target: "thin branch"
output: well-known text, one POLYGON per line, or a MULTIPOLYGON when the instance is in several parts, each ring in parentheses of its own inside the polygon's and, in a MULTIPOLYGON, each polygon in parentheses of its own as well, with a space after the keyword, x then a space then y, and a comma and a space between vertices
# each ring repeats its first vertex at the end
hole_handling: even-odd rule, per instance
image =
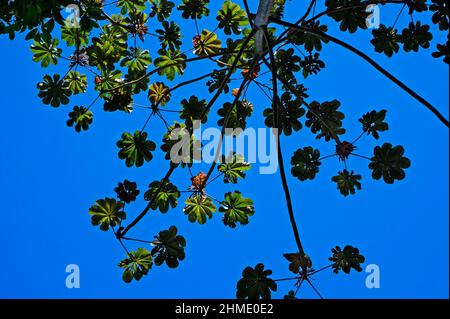
MULTIPOLYGON (((281 146, 280 131, 276 132, 277 142, 278 163, 280 170, 280 174, 284 191, 289 215, 290 221, 293 231, 295 240, 301 257, 305 257, 305 252, 302 245, 298 229, 295 218, 289 187, 287 181, 284 165, 283 156, 281 146)), ((264 29, 264 33, 267 45, 268 45, 270 58, 270 64, 272 73, 273 83, 273 102, 272 106, 274 115, 274 123, 273 127, 279 129, 278 102, 277 74, 276 69, 276 60, 274 55, 273 48, 267 29, 264 29)))

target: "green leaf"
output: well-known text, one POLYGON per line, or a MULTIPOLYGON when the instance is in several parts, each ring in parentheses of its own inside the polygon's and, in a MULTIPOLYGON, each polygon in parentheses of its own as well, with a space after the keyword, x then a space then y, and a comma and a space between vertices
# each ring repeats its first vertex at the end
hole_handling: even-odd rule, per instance
POLYGON ((382 176, 384 181, 388 184, 393 184, 397 180, 403 180, 406 175, 403 169, 409 168, 411 164, 409 159, 403 156, 404 154, 404 148, 401 146, 397 146, 393 147, 391 143, 386 143, 381 147, 377 146, 374 150, 374 155, 371 159, 371 163, 369 164, 369 168, 373 170, 372 176, 375 180, 379 180, 382 176))
POLYGON ((265 270, 263 264, 259 262, 254 268, 250 267, 245 268, 242 274, 242 278, 238 281, 237 286, 237 290, 236 295, 238 299, 271 299, 271 291, 277 291, 277 285, 275 281, 268 277, 272 274, 272 270, 265 270))
POLYGON ((32 58, 34 62, 40 62, 42 67, 47 67, 51 64, 56 65, 61 54, 62 50, 57 47, 59 43, 58 39, 54 39, 50 42, 40 41, 34 41, 34 43, 31 47, 31 51, 34 53, 32 58))
POLYGON ((135 201, 137 197, 140 193, 139 189, 137 187, 137 183, 135 182, 129 182, 131 181, 125 179, 124 182, 120 182, 118 185, 114 190, 117 195, 118 199, 123 202, 128 204, 135 201))
MULTIPOLYGON (((299 45, 303 45, 306 51, 311 53, 313 50, 320 51, 322 50, 322 42, 326 43, 330 42, 326 39, 320 38, 319 36, 309 33, 299 31, 293 33, 289 38, 294 44, 299 45)), ((325 25, 320 25, 319 21, 309 23, 303 22, 302 26, 317 32, 325 33, 328 31, 328 27, 325 25)))
POLYGON ((209 10, 207 7, 210 1, 208 0, 182 0, 183 4, 182 4, 178 6, 178 10, 182 11, 182 17, 185 19, 200 19, 204 16, 208 16, 209 14, 209 10))
POLYGON ((156 16, 159 22, 162 22, 170 17, 172 10, 175 5, 172 1, 164 0, 149 0, 149 3, 152 5, 150 14, 149 15, 150 17, 154 17, 156 16))
POLYGON ((203 57, 212 55, 217 53, 220 51, 222 42, 218 39, 217 34, 204 29, 200 35, 196 35, 193 40, 194 48, 194 54, 203 57))
POLYGON ((157 29, 156 32, 159 36, 159 40, 161 44, 161 47, 165 50, 167 49, 171 51, 178 50, 182 43, 180 39, 182 38, 181 32, 181 28, 174 22, 163 21, 162 24, 163 29, 157 29))
POLYGON ((223 155, 222 156, 221 164, 218 165, 218 171, 224 175, 224 183, 231 183, 236 184, 239 178, 244 179, 246 175, 245 172, 251 169, 251 164, 245 161, 244 157, 234 152, 227 157, 223 155))
POLYGON ((151 253, 147 249, 143 248, 138 248, 137 251, 131 252, 130 253, 127 258, 124 259, 117 265, 125 270, 123 273, 122 278, 125 283, 130 283, 133 279, 139 281, 143 276, 147 275, 153 264, 153 259, 151 253))
POLYGON ((167 213, 170 207, 175 208, 178 203, 178 198, 180 197, 180 193, 177 187, 173 184, 167 181, 161 186, 161 181, 153 181, 149 186, 149 190, 145 191, 144 198, 147 202, 152 200, 151 209, 155 210, 159 209, 161 213, 167 213), (154 197, 156 193, 156 197, 154 197))
POLYGON ((106 198, 97 200, 95 204, 89 209, 89 213, 91 216, 92 225, 96 226, 99 225, 101 230, 106 231, 111 227, 118 225, 120 225, 122 220, 126 219, 126 215, 123 210, 123 204, 111 198, 106 198))
POLYGON ((75 124, 75 128, 76 132, 81 132, 81 130, 88 130, 90 125, 93 123, 93 113, 87 109, 82 106, 75 106, 71 112, 69 114, 69 119, 66 124, 68 125, 66 126, 73 127, 75 124))
POLYGON ((248 21, 246 13, 238 4, 234 3, 229 0, 225 0, 221 8, 218 12, 216 18, 219 22, 218 28, 223 29, 226 35, 230 35, 233 33, 236 35, 240 34, 242 31, 240 27, 248 25, 248 21))
POLYGON ((263 113, 265 120, 265 125, 269 127, 279 127, 280 133, 284 133, 286 136, 290 136, 294 131, 299 131, 302 127, 302 123, 298 120, 306 113, 302 106, 302 101, 296 98, 292 100, 292 95, 288 92, 284 92, 282 95, 278 104, 278 120, 275 124, 274 113, 272 108, 265 109, 263 113))
POLYGON ((369 135, 371 134, 375 139, 379 140, 379 132, 385 131, 389 129, 388 123, 384 122, 386 115, 387 111, 385 110, 377 111, 373 110, 373 111, 365 113, 359 120, 363 127, 363 131, 369 135))
POLYGON ((119 91, 114 91, 110 96, 105 98, 104 106, 104 110, 107 112, 124 111, 122 112, 131 113, 133 110, 133 100, 131 92, 127 91, 123 91, 121 90, 119 91))
POLYGON ((87 88, 87 76, 76 71, 69 71, 65 77, 64 79, 67 84, 68 87, 74 95, 76 95, 80 93, 85 93, 87 88))
POLYGON ((185 202, 186 206, 183 210, 186 216, 188 216, 188 220, 193 223, 197 222, 200 224, 206 224, 207 218, 211 219, 213 214, 217 210, 212 200, 205 196, 199 195, 195 195, 189 198, 185 202))
POLYGON ((346 131, 342 126, 342 121, 345 117, 343 113, 338 110, 341 104, 339 101, 335 100, 328 102, 320 103, 315 101, 311 102, 310 107, 306 115, 307 119, 305 125, 310 128, 313 134, 320 133, 315 137, 318 139, 324 137, 326 141, 332 140, 333 134, 338 135, 343 135, 346 131))
POLYGON ((397 44, 401 42, 401 37, 397 34, 397 30, 392 27, 387 27, 381 23, 378 29, 373 29, 372 33, 374 38, 370 41, 374 46, 376 52, 380 53, 384 53, 387 57, 392 57, 394 53, 398 53, 399 49, 399 44, 397 44))
POLYGON ((354 6, 357 8, 350 10, 343 10, 327 14, 337 22, 340 22, 340 31, 348 31, 352 33, 356 32, 358 28, 367 29, 366 21, 371 13, 366 11, 366 6, 362 5, 362 0, 326 0, 325 4, 328 10, 326 11, 331 11, 343 7, 350 7, 354 6))
POLYGON ((146 4, 146 0, 118 0, 116 6, 121 8, 121 14, 125 15, 129 12, 141 11, 145 11, 146 7, 145 2, 146 4))
POLYGON ((362 178, 361 175, 355 175, 353 171, 349 172, 345 169, 341 172, 340 173, 339 171, 337 176, 332 177, 332 181, 336 183, 337 183, 337 189, 339 189, 341 194, 345 196, 347 196, 350 194, 355 194, 357 188, 359 190, 361 189, 361 185, 359 181, 362 178))
POLYGON ((144 50, 141 48, 131 48, 130 51, 126 51, 124 57, 120 63, 121 67, 128 67, 130 72, 140 72, 145 71, 152 62, 150 55, 148 50, 144 50))
POLYGON ((195 139, 194 134, 191 134, 184 123, 175 122, 163 136, 163 145, 161 146, 161 150, 166 153, 165 158, 167 160, 171 160, 171 163, 176 164, 180 164, 184 168, 185 166, 192 167, 194 160, 201 160, 201 142, 195 139))
POLYGON ((312 268, 312 262, 309 256, 307 255, 303 255, 303 256, 299 253, 288 253, 282 255, 290 262, 289 266, 289 270, 295 274, 298 274, 304 269, 312 268))
POLYGON ((207 116, 210 111, 206 109, 207 103, 204 99, 200 100, 194 95, 189 98, 189 100, 185 99, 181 100, 182 110, 180 114, 180 119, 184 119, 187 127, 192 127, 194 121, 201 121, 203 124, 207 122, 207 116))
POLYGON ((307 56, 300 62, 300 66, 303 70, 302 71, 303 77, 306 79, 308 76, 317 74, 318 73, 324 68, 325 68, 325 63, 321 60, 319 58, 319 53, 315 52, 314 55, 311 54, 307 56))
POLYGON ((223 220, 224 225, 235 228, 237 222, 243 225, 247 225, 249 222, 249 216, 253 216, 254 212, 253 201, 248 198, 244 198, 240 192, 234 191, 233 193, 229 192, 225 194, 225 200, 221 202, 221 206, 219 208, 219 212, 224 213, 223 220))
POLYGON ((89 33, 84 31, 79 28, 75 28, 67 26, 68 25, 63 25, 61 28, 61 39, 66 42, 67 46, 71 46, 80 47, 87 45, 89 41, 89 33))
POLYGON ((320 151, 311 147, 304 147, 303 149, 299 149, 296 151, 291 159, 291 163, 292 167, 291 172, 293 176, 298 178, 300 181, 313 180, 318 172, 321 164, 320 160, 320 151))
POLYGON ((406 53, 411 51, 418 52, 420 46, 421 47, 427 50, 430 46, 430 42, 433 38, 432 34, 429 32, 430 26, 428 25, 421 25, 421 21, 417 21, 414 25, 413 21, 409 23, 409 27, 404 29, 402 32, 401 38, 403 43, 403 48, 406 53))
POLYGON ((43 79, 44 81, 37 84, 37 87, 40 91, 38 95, 40 99, 41 98, 43 103, 54 107, 58 107, 62 104, 65 105, 69 103, 69 98, 72 94, 70 89, 68 87, 68 83, 62 79, 59 74, 54 74, 52 78, 50 75, 45 75, 43 79))
POLYGON ((283 79, 289 82, 295 78, 294 72, 295 74, 301 69, 300 65, 301 59, 299 56, 295 55, 295 52, 293 48, 286 49, 288 50, 280 49, 277 51, 276 58, 277 74, 283 79))
POLYGON ((448 30, 449 28, 449 17, 450 15, 448 3, 446 0, 432 0, 433 5, 432 3, 430 7, 429 6, 430 11, 434 12, 432 18, 432 22, 439 25, 439 30, 443 31, 444 30, 448 30))
POLYGON ((406 2, 409 8, 409 14, 411 15, 414 11, 417 12, 423 12, 428 10, 426 0, 415 0, 413 1, 408 1, 406 2))
POLYGON ((158 82, 151 84, 149 88, 148 97, 152 105, 159 105, 164 106, 170 101, 171 95, 169 88, 163 83, 161 82, 158 82))
POLYGON ((154 142, 147 140, 147 133, 145 132, 135 131, 134 136, 127 132, 122 134, 122 138, 117 143, 117 147, 120 148, 118 155, 120 159, 125 159, 127 167, 131 167, 135 164, 137 168, 141 166, 146 162, 152 160, 153 156, 151 152, 155 150, 156 146, 154 142))
POLYGON ((338 246, 332 249, 333 256, 328 259, 333 263, 332 269, 335 274, 339 273, 341 269, 344 273, 349 274, 352 268, 358 272, 363 271, 360 264, 365 262, 365 257, 360 254, 358 249, 348 245, 343 248, 343 250, 338 246))
POLYGON ((239 101, 233 106, 233 104, 228 102, 223 105, 218 111, 218 115, 221 117, 218 121, 217 124, 222 127, 225 123, 225 119, 228 112, 230 112, 227 123, 226 128, 228 129, 225 133, 227 136, 232 134, 236 136, 246 128, 246 121, 249 116, 253 113, 253 106, 251 103, 244 99, 245 100, 239 101))
POLYGON ((165 76, 170 81, 174 80, 176 74, 181 76, 184 72, 186 65, 184 61, 186 58, 186 56, 178 51, 169 51, 161 50, 157 52, 161 55, 154 61, 155 66, 160 69, 158 69, 158 74, 161 76, 165 76))
POLYGON ((185 256, 185 251, 184 251, 186 244, 185 238, 181 235, 177 235, 178 230, 175 226, 171 226, 168 230, 166 230, 159 232, 158 236, 155 236, 156 240, 151 244, 155 246, 152 250, 151 253, 154 258, 155 265, 160 266, 165 262, 169 268, 174 268, 178 267, 180 261, 184 260, 185 256))

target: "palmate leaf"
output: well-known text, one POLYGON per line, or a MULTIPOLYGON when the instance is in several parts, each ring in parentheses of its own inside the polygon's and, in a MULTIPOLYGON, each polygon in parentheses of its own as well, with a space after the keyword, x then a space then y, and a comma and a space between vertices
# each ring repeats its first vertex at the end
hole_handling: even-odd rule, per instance
POLYGON ((79 46, 79 47, 87 45, 89 41, 89 33, 84 31, 80 28, 76 28, 70 27, 64 24, 61 28, 61 39, 66 42, 67 46, 75 46, 75 47, 79 46))
POLYGON ((242 278, 238 281, 237 286, 237 290, 236 295, 238 299, 271 299, 271 291, 277 291, 277 286, 276 282, 268 277, 272 274, 272 270, 265 270, 263 264, 259 262, 254 268, 250 267, 245 268, 242 274, 242 278))
POLYGON ((194 95, 189 98, 189 100, 185 99, 181 100, 182 110, 180 113, 180 119, 186 120, 185 121, 186 126, 192 127, 194 121, 201 121, 203 124, 207 122, 207 116, 209 112, 206 108, 208 102, 204 99, 200 100, 194 95))
POLYGON ((149 15, 150 17, 154 17, 156 16, 159 22, 163 22, 165 20, 169 18, 175 5, 172 1, 164 0, 148 0, 151 5, 151 11, 149 15))
POLYGON ((80 94, 81 93, 85 93, 87 88, 87 76, 76 71, 69 71, 65 77, 64 79, 67 84, 68 87, 74 95, 80 94))
POLYGON ((89 213, 91 216, 91 221, 94 226, 100 225, 100 230, 106 231, 110 228, 120 224, 122 220, 126 219, 126 215, 123 209, 123 204, 111 198, 106 198, 97 200, 95 204, 89 209, 89 213))
POLYGON ((289 270, 295 274, 299 274, 303 269, 307 269, 312 267, 312 262, 309 256, 307 255, 302 256, 300 253, 287 253, 282 255, 290 262, 289 266, 289 270))
POLYGON ((170 101, 171 95, 169 88, 163 83, 161 82, 158 82, 151 84, 149 88, 148 97, 152 105, 159 105, 164 106, 170 101))
POLYGON ((141 72, 147 69, 147 68, 152 62, 150 55, 148 50, 145 50, 141 48, 131 48, 124 53, 124 57, 120 63, 121 67, 128 67, 130 72, 141 72))
POLYGON ((328 259, 333 263, 332 269, 334 273, 338 273, 342 270, 344 273, 349 274, 352 268, 358 272, 363 271, 360 264, 365 262, 365 257, 360 254, 358 249, 348 245, 342 249, 338 246, 332 249, 333 256, 328 259))
POLYGON ((282 78, 287 81, 295 79, 294 73, 298 72, 301 68, 300 66, 301 58, 295 54, 295 52, 293 48, 286 49, 288 50, 280 49, 277 51, 276 58, 277 74, 282 78))
POLYGON ((72 127, 75 125, 75 128, 76 132, 81 132, 81 130, 88 130, 90 125, 93 123, 93 113, 84 107, 82 106, 74 106, 73 110, 69 114, 69 120, 66 122, 67 126, 72 127))
POLYGON ((150 209, 155 210, 159 209, 160 213, 167 213, 170 207, 175 208, 178 203, 178 198, 180 197, 180 193, 177 187, 173 184, 168 181, 164 182, 163 186, 161 187, 161 181, 153 181, 149 186, 149 190, 145 191, 144 198, 147 202, 153 199, 150 209), (154 199, 155 193, 156 197, 154 199))
POLYGON ((146 0, 118 0, 116 6, 121 8, 121 14, 125 15, 129 12, 133 12, 137 11, 140 12, 145 10, 146 6, 146 0))
POLYGON ((433 38, 433 35, 429 31, 431 26, 427 25, 421 25, 420 21, 415 22, 417 23, 410 22, 409 26, 402 31, 401 38, 403 43, 403 47, 404 51, 409 52, 411 51, 418 52, 420 46, 421 47, 427 50, 430 46, 430 42, 433 38))
POLYGON ((139 281, 143 276, 147 275, 153 264, 153 259, 151 253, 147 249, 143 248, 138 248, 137 251, 130 252, 128 257, 122 260, 118 265, 120 267, 124 269, 123 273, 122 278, 125 283, 130 283, 133 279, 139 281))
POLYGON ((321 164, 320 160, 320 151, 311 147, 305 147, 296 151, 291 159, 291 166, 292 164, 291 172, 293 176, 298 178, 300 181, 313 180, 318 172, 321 164))
POLYGON ((246 128, 247 119, 253 112, 253 105, 246 100, 242 100, 237 102, 233 107, 232 103, 227 102, 218 110, 218 114, 220 118, 217 123, 220 127, 225 125, 225 119, 231 107, 232 108, 226 124, 226 129, 225 134, 228 136, 232 134, 236 136, 246 128))
POLYGON ((187 166, 192 167, 194 160, 201 160, 201 142, 195 139, 194 134, 190 134, 189 130, 184 123, 179 123, 175 121, 173 125, 169 127, 168 131, 164 134, 161 147, 161 150, 166 153, 165 158, 166 160, 170 160, 172 164, 180 164, 183 168, 187 166))
MULTIPOLYGON (((330 42, 326 39, 320 38, 319 36, 309 33, 299 31, 294 33, 289 37, 292 42, 297 45, 303 45, 306 51, 311 53, 313 50, 320 51, 322 50, 322 42, 326 43, 330 42)), ((314 22, 310 23, 303 22, 302 25, 303 26, 318 32, 326 33, 328 31, 328 27, 325 25, 320 25, 319 21, 314 22)))
POLYGON ((175 79, 176 74, 181 75, 183 74, 187 64, 183 61, 186 59, 186 55, 178 51, 169 51, 161 50, 157 52, 161 55, 154 61, 155 66, 159 68, 158 73, 160 76, 164 75, 170 81, 175 79))
POLYGON ((141 166, 146 162, 152 160, 153 156, 151 152, 156 149, 156 143, 147 140, 147 133, 145 132, 135 131, 134 135, 128 132, 123 133, 121 139, 117 143, 117 147, 120 148, 118 155, 120 159, 125 159, 127 167, 132 167, 134 164, 137 168, 141 166))
MULTIPOLYGON (((443 57, 443 62, 447 64, 449 64, 450 62, 450 55, 449 53, 450 41, 447 41, 446 44, 437 44, 437 51, 433 52, 432 55, 435 58, 439 58, 443 57)), ((447 37, 450 38, 450 35, 447 37)))
POLYGON ((54 39, 50 42, 40 41, 34 41, 34 45, 31 45, 31 50, 33 53, 33 58, 32 58, 34 62, 40 62, 42 67, 47 67, 51 64, 56 65, 61 54, 62 50, 57 47, 59 43, 58 39, 54 39))
POLYGON ((338 172, 338 175, 332 177, 332 181, 336 183, 339 190, 342 195, 347 196, 350 194, 355 194, 357 188, 359 190, 361 189, 361 185, 359 181, 362 179, 361 175, 354 174, 353 170, 350 172, 345 169, 341 172, 338 172))
POLYGON ((251 169, 251 164, 245 161, 243 156, 233 152, 233 153, 226 157, 223 154, 222 157, 221 164, 218 165, 218 171, 224 175, 224 183, 231 183, 236 184, 239 178, 244 179, 246 175, 245 172, 251 169))
POLYGON ((363 131, 369 135, 371 134, 375 139, 379 140, 379 132, 385 131, 389 129, 388 123, 384 122, 386 115, 387 111, 385 110, 377 111, 373 110, 373 111, 365 113, 359 120, 363 127, 363 131))
POLYGON ((240 27, 248 25, 248 21, 246 13, 239 5, 229 0, 225 0, 221 8, 218 12, 216 18, 219 22, 218 28, 223 29, 226 35, 230 35, 233 33, 236 35, 240 34, 242 30, 240 27))
POLYGON ((432 22, 439 25, 439 29, 442 30, 448 30, 449 28, 449 18, 450 16, 448 2, 445 0, 432 0, 433 5, 432 3, 430 7, 429 6, 430 11, 434 12, 432 18, 432 22))
POLYGON ((372 173, 372 177, 376 180, 382 179, 388 184, 393 184, 397 180, 403 180, 406 175, 403 169, 409 168, 411 164, 410 160, 404 156, 404 148, 401 146, 397 146, 393 147, 391 143, 384 143, 382 147, 377 146, 374 150, 374 155, 371 159, 371 163, 369 164, 369 168, 373 170, 372 173))
POLYGON ((397 30, 392 27, 387 27, 381 23, 378 29, 373 29, 372 33, 374 38, 370 41, 374 46, 376 52, 380 53, 384 53, 387 57, 392 57, 394 53, 398 53, 399 49, 399 44, 401 41, 401 37, 397 34, 397 30))
POLYGON ((360 5, 360 9, 342 10, 341 11, 327 14, 337 22, 340 22, 340 31, 348 31, 352 33, 356 32, 358 28, 365 29, 367 28, 366 22, 368 17, 370 13, 366 11, 366 6, 361 5, 362 0, 326 0, 325 4, 328 10, 329 11, 343 7, 347 7, 356 6, 360 5))
POLYGON ((221 206, 219 208, 219 212, 224 213, 223 220, 224 225, 234 228, 236 227, 236 223, 240 223, 242 225, 247 225, 249 222, 249 216, 255 215, 254 214, 253 200, 243 197, 239 191, 234 191, 233 193, 229 192, 225 194, 225 200, 221 202, 221 206))
POLYGON ((69 103, 69 98, 72 94, 67 82, 63 80, 59 74, 54 74, 52 78, 50 75, 45 75, 42 82, 38 83, 36 87, 40 90, 38 96, 41 98, 43 103, 54 107, 58 107, 62 104, 65 105, 69 103))
POLYGON ((125 179, 124 181, 119 183, 117 187, 114 190, 117 195, 118 199, 123 202, 128 204, 135 201, 137 197, 140 193, 140 191, 137 187, 137 183, 135 182, 129 182, 131 181, 125 179))
POLYGON ((329 101, 321 103, 315 101, 311 102, 310 107, 306 115, 307 119, 305 125, 310 128, 313 134, 319 133, 316 137, 318 139, 324 137, 326 141, 332 140, 333 134, 338 135, 343 135, 346 131, 342 126, 342 121, 345 116, 342 112, 338 111, 341 103, 336 100, 329 101))
POLYGON ((182 0, 183 3, 178 6, 178 10, 182 11, 182 17, 185 19, 200 19, 204 16, 208 16, 210 11, 207 7, 208 3, 209 5, 210 0, 182 0))
POLYGON ((300 62, 300 66, 303 70, 302 71, 303 77, 306 79, 308 76, 317 74, 318 73, 324 68, 325 68, 325 64, 319 57, 319 53, 316 52, 316 53, 308 55, 301 61, 300 62))
POLYGON ((428 1, 424 0, 415 0, 411 1, 407 1, 407 4, 409 8, 409 14, 411 15, 414 11, 417 12, 423 12, 428 10, 428 8, 426 2, 428 1))
POLYGON ((213 70, 215 71, 211 77, 211 79, 205 84, 208 86, 208 90, 211 94, 223 85, 221 84, 225 82, 223 89, 223 93, 228 94, 228 93, 230 89, 228 85, 229 82, 230 84, 230 79, 227 79, 227 81, 225 81, 226 74, 226 70, 213 70))
POLYGON ((171 226, 168 230, 166 230, 159 232, 158 236, 155 236, 156 240, 151 244, 155 246, 152 250, 151 253, 154 258, 155 265, 160 266, 165 262, 169 268, 174 268, 178 267, 180 261, 184 260, 185 256, 185 251, 186 242, 184 237, 180 235, 177 235, 178 230, 175 226, 171 226))
POLYGON ((307 112, 301 107, 302 101, 296 98, 292 100, 292 95, 288 92, 284 92, 282 95, 278 104, 278 122, 274 123, 274 113, 272 108, 265 109, 263 113, 265 120, 265 125, 269 127, 275 127, 275 124, 278 126, 279 130, 287 136, 289 136, 295 131, 299 131, 302 127, 302 123, 298 120, 307 112))
POLYGON ((179 49, 182 43, 181 40, 182 37, 181 32, 181 28, 173 21, 169 22, 167 21, 163 21, 162 24, 163 29, 157 29, 156 32, 159 36, 159 40, 162 48, 166 50, 174 51, 179 49))
POLYGON ((109 96, 104 99, 104 111, 109 112, 122 111, 127 113, 131 113, 133 110, 133 98, 131 92, 123 90, 119 91, 115 91, 109 96))
POLYGON ((217 34, 209 31, 205 28, 200 35, 195 36, 193 41, 194 45, 194 54, 201 56, 207 56, 212 55, 220 51, 222 42, 218 39, 217 34))
POLYGON ((189 198, 185 201, 186 206, 183 210, 186 216, 188 216, 188 220, 192 223, 197 222, 200 224, 205 224, 208 218, 211 219, 213 214, 216 210, 216 207, 212 201, 212 200, 205 196, 199 195, 194 195, 193 197, 189 198))

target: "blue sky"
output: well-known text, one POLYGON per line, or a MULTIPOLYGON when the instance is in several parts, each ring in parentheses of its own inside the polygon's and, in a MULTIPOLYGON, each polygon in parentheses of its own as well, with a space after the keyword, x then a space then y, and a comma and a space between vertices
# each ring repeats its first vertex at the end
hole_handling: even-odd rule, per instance
MULTIPOLYGON (((234 298, 236 284, 244 267, 261 262, 274 271, 273 278, 289 277, 288 265, 281 254, 296 250, 284 201, 279 175, 258 175, 258 164, 248 174, 247 179, 236 186, 225 186, 220 183, 213 183, 207 191, 220 199, 226 191, 238 190, 255 201, 255 213, 249 225, 233 229, 225 228, 218 213, 204 225, 190 224, 182 211, 182 203, 165 215, 152 211, 130 235, 150 239, 161 230, 175 224, 187 241, 186 258, 176 270, 156 266, 146 278, 136 283, 124 284, 117 264, 125 255, 111 233, 104 233, 92 226, 87 211, 96 199, 114 195, 113 190, 117 183, 126 178, 137 182, 143 193, 150 182, 161 178, 168 166, 159 150, 155 159, 141 168, 128 169, 118 158, 115 144, 122 132, 140 129, 147 115, 147 110, 136 109, 132 115, 103 113, 100 102, 94 106, 94 124, 88 132, 78 134, 65 124, 72 105, 87 105, 96 97, 91 89, 86 95, 72 98, 70 105, 55 109, 43 105, 37 96, 36 85, 45 73, 64 73, 68 66, 62 60, 53 69, 45 70, 32 61, 28 43, 20 36, 13 42, 1 37, 2 74, 0 104, 4 120, 0 128, 3 139, 0 160, 3 229, 0 233, 3 261, 0 265, 0 298, 234 298), (67 264, 79 264, 81 276, 81 289, 67 289, 65 285, 67 264)), ((374 146, 387 142, 403 145, 412 163, 405 180, 391 185, 372 180, 365 159, 351 158, 349 166, 362 175, 363 190, 347 199, 340 195, 330 178, 343 166, 335 160, 325 160, 316 181, 302 183, 289 176, 296 215, 302 240, 317 269, 326 265, 332 246, 349 244, 359 247, 369 264, 377 264, 381 271, 381 288, 366 289, 364 272, 334 275, 331 271, 317 274, 315 284, 325 298, 449 298, 448 195, 448 130, 430 112, 360 58, 333 44, 328 44, 321 55, 327 67, 318 75, 304 81, 312 99, 320 101, 340 99, 345 115, 346 139, 351 140, 360 133, 359 117, 370 109, 387 109, 390 130, 382 134, 379 142, 367 136, 358 145, 358 153, 370 156, 374 146)), ((448 66, 431 56, 431 50, 410 54, 401 53, 389 59, 372 51, 370 30, 351 35, 339 32, 334 22, 324 19, 329 25, 331 34, 348 41, 364 51, 436 106, 448 119, 448 66)), ((307 128, 283 140, 286 166, 296 148, 312 145, 318 147, 324 155, 333 153, 333 144, 315 140, 307 128)), ((270 105, 258 89, 252 88, 247 95, 256 107, 248 126, 263 127, 262 111, 270 105)), ((176 109, 180 100, 194 93, 206 99, 210 96, 202 83, 174 93, 171 104, 176 109)), ((153 118, 147 129, 152 140, 159 142, 164 129, 163 123, 153 118)), ((180 189, 190 184, 187 170, 178 170, 172 180, 180 189)), ((184 47, 189 48, 194 23, 182 21, 174 14, 174 18, 186 31, 184 47)), ((221 3, 213 1, 210 18, 199 21, 202 28, 214 29, 214 14, 221 3)), ((202 74, 207 66, 201 63, 187 67, 186 79, 202 74)), ((381 22, 389 25, 395 18, 397 7, 392 10, 382 7, 381 22)), ((129 219, 138 214, 146 203, 141 199, 127 209, 129 219)), ((294 21, 301 5, 289 3, 287 20, 294 21)), ((291 289, 293 283, 283 282, 274 297, 281 297, 291 289)), ((312 290, 305 286, 299 297, 314 297, 312 290)), ((405 14, 396 25, 401 29, 410 19, 405 14)), ((432 47, 444 40, 443 34, 435 36, 432 47)), ((217 105, 209 118, 212 125, 216 122, 217 105)), ((156 58, 156 46, 149 46, 152 56, 156 58)), ((143 95, 136 99, 136 103, 147 103, 143 95)), ((208 166, 200 166, 193 171, 206 170, 208 166)), ((221 103, 231 100, 230 96, 220 99, 221 103)), ((150 32, 159 26, 151 22, 150 32)))

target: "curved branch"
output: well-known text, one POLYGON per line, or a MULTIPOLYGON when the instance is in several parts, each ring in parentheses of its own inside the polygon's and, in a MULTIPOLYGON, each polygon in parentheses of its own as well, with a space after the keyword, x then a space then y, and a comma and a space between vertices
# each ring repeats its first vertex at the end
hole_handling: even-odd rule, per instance
POLYGON ((432 104, 427 101, 413 90, 406 85, 372 59, 367 55, 361 51, 347 43, 325 33, 287 22, 277 19, 271 17, 271 21, 277 24, 285 26, 293 29, 299 31, 315 35, 317 36, 335 43, 345 48, 359 56, 365 60, 370 64, 376 69, 401 88, 425 106, 429 110, 447 127, 449 127, 449 122, 432 104))
MULTIPOLYGON (((278 163, 280 170, 280 174, 285 195, 289 216, 291 225, 293 230, 296 243, 301 257, 305 257, 305 253, 301 242, 299 233, 295 218, 292 201, 289 188, 287 181, 284 165, 283 156, 281 147, 281 143, 280 132, 275 132, 277 136, 277 153, 278 163)), ((278 92, 277 85, 276 62, 270 37, 266 29, 264 29, 265 38, 269 49, 269 53, 271 62, 270 66, 271 66, 273 86, 273 104, 272 104, 274 116, 274 128, 279 128, 278 105, 278 92)))

